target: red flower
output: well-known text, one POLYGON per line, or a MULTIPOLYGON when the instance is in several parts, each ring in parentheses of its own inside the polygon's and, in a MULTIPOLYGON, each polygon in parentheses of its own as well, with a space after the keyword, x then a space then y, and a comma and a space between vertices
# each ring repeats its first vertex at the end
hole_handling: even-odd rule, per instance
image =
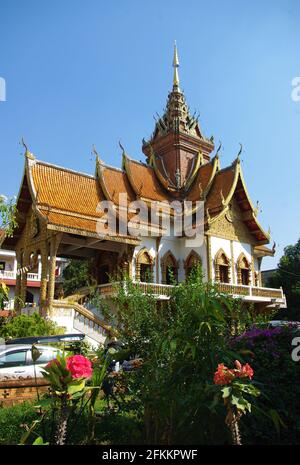
POLYGON ((234 378, 247 378, 252 379, 254 372, 251 366, 247 363, 243 366, 237 359, 235 362, 236 369, 230 369, 223 364, 218 364, 218 368, 214 376, 214 383, 219 385, 223 385, 230 384, 234 378))
POLYGON ((71 356, 66 359, 67 365, 67 369, 70 371, 73 378, 90 378, 92 375, 92 365, 90 360, 81 355, 73 355, 75 356, 71 356))
POLYGON ((219 385, 223 385, 230 384, 232 380, 233 380, 235 375, 234 376, 233 370, 229 370, 224 364, 218 364, 218 368, 214 376, 214 383, 219 385))
POLYGON ((254 371, 251 366, 247 363, 245 365, 241 365, 241 363, 237 360, 236 359, 235 364, 237 369, 233 370, 236 372, 236 377, 243 378, 247 378, 252 379, 253 375, 254 375, 254 371))

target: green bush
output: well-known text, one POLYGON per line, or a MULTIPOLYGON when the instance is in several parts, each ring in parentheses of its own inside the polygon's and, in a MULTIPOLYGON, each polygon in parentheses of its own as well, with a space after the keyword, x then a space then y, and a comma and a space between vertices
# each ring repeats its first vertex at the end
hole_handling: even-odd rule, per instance
POLYGON ((296 334, 294 329, 290 327, 263 329, 253 328, 237 338, 233 342, 234 348, 243 352, 245 359, 253 366, 255 379, 259 382, 263 395, 257 399, 254 409, 254 415, 242 419, 242 428, 244 439, 251 444, 299 444, 300 430, 300 362, 293 361, 291 355, 293 347, 291 343, 296 334))
POLYGON ((45 336, 59 334, 63 332, 62 328, 58 327, 55 323, 50 320, 44 318, 37 313, 30 316, 26 315, 20 315, 13 318, 8 322, 0 326, 0 337, 6 338, 13 338, 35 336, 45 336))
POLYGON ((124 408, 131 408, 144 425, 144 434, 146 443, 163 444, 227 444, 232 441, 225 423, 226 410, 221 402, 214 405, 214 392, 213 379, 218 363, 231 364, 240 356, 229 347, 230 330, 244 327, 249 316, 245 308, 243 313, 240 308, 241 303, 219 294, 211 285, 203 283, 201 269, 196 269, 187 282, 174 287, 170 301, 159 304, 152 294, 145 295, 131 282, 127 281, 126 292, 121 287, 115 302, 118 309, 116 320, 121 336, 130 355, 137 355, 143 359, 143 363, 136 373, 129 373, 124 383, 131 400, 132 407, 125 402, 124 408))

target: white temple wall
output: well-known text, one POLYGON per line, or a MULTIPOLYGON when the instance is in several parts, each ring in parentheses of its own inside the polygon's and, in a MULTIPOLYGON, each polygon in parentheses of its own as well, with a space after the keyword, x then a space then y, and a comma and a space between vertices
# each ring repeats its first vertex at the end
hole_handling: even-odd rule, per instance
POLYGON ((235 242, 237 241, 233 241, 233 252, 234 270, 234 274, 235 278, 234 282, 237 283, 237 265, 236 267, 237 260, 241 253, 245 253, 244 254, 247 260, 248 260, 250 264, 252 261, 251 249, 251 245, 250 244, 235 242))
POLYGON ((135 248, 132 267, 133 273, 133 279, 135 279, 135 268, 136 264, 135 259, 141 249, 146 248, 155 261, 154 270, 154 282, 162 283, 161 260, 166 253, 170 251, 179 262, 178 277, 179 281, 183 281, 185 278, 184 262, 192 250, 193 250, 199 254, 202 260, 203 271, 206 277, 207 275, 207 259, 205 242, 200 246, 189 245, 189 240, 183 238, 168 236, 161 237, 161 240, 158 249, 158 255, 157 257, 156 244, 156 238, 142 238, 141 244, 135 248), (155 263, 158 259, 158 264, 155 263), (157 269, 158 271, 158 277, 157 274, 157 269))
MULTIPOLYGON (((154 273, 154 281, 162 283, 161 263, 161 259, 167 252, 171 252, 179 262, 178 279, 182 282, 185 278, 185 274, 184 263, 189 254, 193 250, 199 254, 202 260, 202 264, 204 276, 207 280, 208 275, 207 262, 207 250, 205 242, 200 246, 189 245, 189 241, 184 238, 166 236, 161 238, 158 250, 158 265, 156 265, 157 256, 156 247, 156 238, 142 238, 141 244, 135 248, 133 262, 133 279, 135 279, 135 257, 142 248, 146 248, 154 260, 155 264, 153 269, 154 273)), ((212 278, 214 281, 215 277, 214 263, 215 257, 221 248, 234 263, 234 273, 231 279, 231 283, 237 283, 237 269, 236 265, 238 257, 243 253, 251 264, 253 260, 255 271, 259 271, 258 261, 256 257, 252 258, 252 249, 250 244, 240 242, 236 241, 232 241, 232 247, 230 240, 213 236, 211 236, 212 278)))
MULTIPOLYGON (((223 249, 227 256, 233 261, 234 265, 234 274, 231 278, 231 282, 237 283, 237 268, 236 266, 238 258, 242 252, 250 263, 253 261, 251 244, 236 241, 232 241, 232 251, 231 248, 231 241, 227 239, 220 238, 211 236, 211 244, 212 266, 212 279, 215 279, 214 261, 216 255, 220 249, 223 249)), ((258 262, 257 258, 254 258, 254 267, 255 271, 259 271, 258 262)))

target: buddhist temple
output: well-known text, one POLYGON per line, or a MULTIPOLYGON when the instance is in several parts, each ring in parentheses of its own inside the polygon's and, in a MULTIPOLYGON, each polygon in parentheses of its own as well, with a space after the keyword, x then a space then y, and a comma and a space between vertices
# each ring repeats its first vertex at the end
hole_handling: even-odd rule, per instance
POLYGON ((91 339, 100 340, 110 330, 97 314, 86 304, 87 290, 68 300, 68 296, 58 297, 55 285, 55 273, 57 258, 70 259, 75 258, 90 260, 93 266, 95 282, 103 298, 108 298, 113 291, 111 277, 127 274, 144 289, 151 289, 158 299, 167 299, 170 287, 175 283, 184 281, 195 264, 201 263, 205 279, 214 282, 221 292, 240 298, 261 310, 286 307, 285 297, 281 289, 269 289, 261 286, 261 264, 264 256, 273 256, 276 249, 268 247, 271 235, 264 230, 258 219, 259 208, 252 203, 245 183, 240 156, 242 146, 229 166, 221 167, 220 146, 216 150, 213 137, 208 138, 203 134, 198 117, 192 115, 180 86, 178 52, 175 44, 173 60, 173 83, 163 115, 157 117, 152 135, 148 140, 143 139, 141 148, 144 155, 144 163, 132 159, 123 147, 119 167, 111 167, 102 160, 95 149, 95 174, 86 174, 44 162, 36 158, 25 145, 25 166, 17 202, 17 228, 12 237, 2 237, 2 248, 15 251, 19 273, 16 280, 17 310, 21 311, 26 298, 27 275, 39 258, 41 265, 41 278, 39 310, 70 330, 89 332, 91 339), (175 209, 182 207, 179 217, 188 216, 194 229, 199 215, 204 236, 197 242, 192 240, 184 230, 181 235, 175 234, 175 209), (170 227, 166 233, 163 219, 169 215, 170 227), (137 211, 141 212, 145 205, 145 213, 137 218, 137 211))

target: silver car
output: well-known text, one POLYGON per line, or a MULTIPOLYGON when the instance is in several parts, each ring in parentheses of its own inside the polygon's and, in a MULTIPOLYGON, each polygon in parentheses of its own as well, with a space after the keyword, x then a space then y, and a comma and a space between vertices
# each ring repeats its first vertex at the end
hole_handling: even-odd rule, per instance
POLYGON ((42 377, 42 368, 50 361, 56 358, 62 352, 57 348, 44 345, 35 345, 41 354, 34 364, 31 352, 32 348, 31 344, 14 344, 9 345, 0 345, 0 378, 13 378, 20 377, 25 378, 30 377, 34 377, 36 372, 36 377, 42 377))

